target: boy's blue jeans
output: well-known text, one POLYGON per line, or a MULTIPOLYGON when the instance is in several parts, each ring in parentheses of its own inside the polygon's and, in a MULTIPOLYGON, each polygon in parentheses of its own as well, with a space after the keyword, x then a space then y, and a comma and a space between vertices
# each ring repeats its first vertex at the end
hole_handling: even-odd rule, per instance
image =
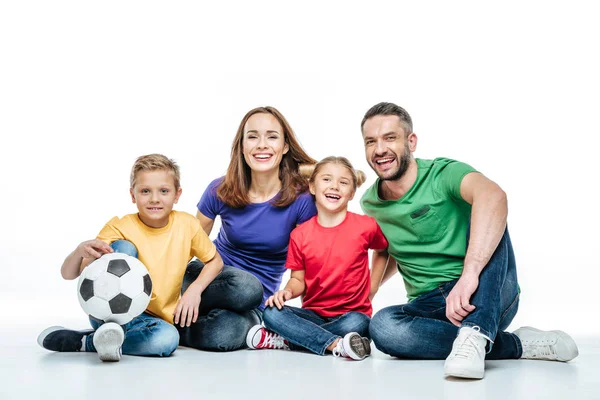
MULTIPOLYGON (((397 357, 419 359, 445 359, 450 353, 459 328, 452 324, 446 317, 446 298, 458 280, 453 280, 440 285, 435 289, 419 296, 407 304, 384 308, 375 314, 371 322, 370 333, 377 348, 387 354, 397 357)), ((497 248, 479 278, 479 286, 471 298, 471 304, 477 307, 462 322, 462 327, 479 326, 482 333, 494 342, 489 344, 486 359, 519 359, 522 353, 521 343, 516 335, 504 331, 517 313, 519 298, 515 258, 508 230, 506 230, 497 248)))
MULTIPOLYGON (((122 354, 141 356, 169 356, 175 351, 179 343, 179 334, 176 328, 171 324, 159 318, 153 316, 147 313, 142 314, 123 326, 122 327, 125 333, 125 338, 122 347, 122 354)), ((112 242, 111 246, 115 252, 124 253, 137 258, 137 249, 131 242, 123 240, 112 242)), ((86 341, 86 351, 96 351, 93 342, 93 334, 87 336, 86 341)), ((95 331, 102 323, 90 318, 90 323, 95 331)))
POLYGON ((324 355, 328 346, 332 344, 335 340, 351 332, 356 332, 362 336, 369 337, 369 326, 370 318, 365 314, 358 312, 350 312, 334 317, 323 317, 311 310, 288 306, 285 306, 280 310, 275 307, 267 307, 262 314, 266 328, 277 333, 289 341, 291 350, 308 350, 319 355, 324 355))

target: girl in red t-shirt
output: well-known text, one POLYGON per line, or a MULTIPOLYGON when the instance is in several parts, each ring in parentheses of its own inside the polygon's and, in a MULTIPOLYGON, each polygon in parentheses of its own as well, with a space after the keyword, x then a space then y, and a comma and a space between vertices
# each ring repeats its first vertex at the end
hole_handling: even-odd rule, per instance
POLYGON ((293 349, 306 350, 322 355, 330 352, 337 356, 361 360, 370 354, 369 324, 372 313, 371 300, 380 284, 388 258, 387 249, 388 243, 381 230, 373 218, 349 212, 346 206, 366 177, 362 171, 356 171, 345 157, 327 157, 316 165, 309 182, 310 191, 315 197, 318 214, 295 229, 291 234, 286 263, 286 268, 291 269, 291 276, 284 289, 278 291, 267 299, 263 317, 265 326, 256 325, 247 334, 247 346, 252 349, 293 349), (302 295, 302 308, 286 306, 284 302, 302 295), (370 274, 368 254, 369 249, 374 249, 372 269, 370 274))

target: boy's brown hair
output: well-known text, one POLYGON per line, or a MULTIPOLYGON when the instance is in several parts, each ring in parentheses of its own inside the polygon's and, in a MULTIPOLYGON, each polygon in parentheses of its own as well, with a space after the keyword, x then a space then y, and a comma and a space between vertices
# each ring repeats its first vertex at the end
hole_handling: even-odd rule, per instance
POLYGON ((169 172, 173 177, 175 188, 178 191, 180 187, 180 172, 179 167, 174 160, 168 158, 161 154, 149 154, 137 158, 131 170, 130 179, 130 187, 134 188, 136 182, 137 174, 142 171, 149 171, 164 170, 169 172))

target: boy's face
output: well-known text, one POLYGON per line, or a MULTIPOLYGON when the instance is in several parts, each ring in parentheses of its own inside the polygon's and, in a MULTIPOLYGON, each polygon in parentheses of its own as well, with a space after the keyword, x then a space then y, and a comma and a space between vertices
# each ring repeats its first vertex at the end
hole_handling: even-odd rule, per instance
POLYGON ((172 210, 173 205, 177 203, 182 191, 181 187, 176 190, 173 177, 169 171, 165 170, 155 170, 153 171, 141 171, 137 173, 135 186, 130 189, 132 200, 137 206, 141 221, 148 226, 154 228, 161 228, 167 225, 169 220, 169 215, 172 210))

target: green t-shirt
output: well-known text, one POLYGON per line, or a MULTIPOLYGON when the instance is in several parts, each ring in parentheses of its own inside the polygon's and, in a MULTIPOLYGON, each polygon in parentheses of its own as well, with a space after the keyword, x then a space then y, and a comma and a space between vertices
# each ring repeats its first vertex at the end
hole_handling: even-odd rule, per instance
POLYGON ((403 277, 409 301, 434 289, 440 284, 459 278, 463 269, 467 245, 466 237, 472 208, 460 195, 460 185, 465 175, 471 172, 477 172, 470 165, 442 157, 431 160, 416 159, 418 170, 416 181, 406 194, 397 200, 382 200, 378 193, 380 178, 364 193, 361 203, 364 213, 375 218, 389 242, 388 252, 397 262, 399 271, 403 277))

